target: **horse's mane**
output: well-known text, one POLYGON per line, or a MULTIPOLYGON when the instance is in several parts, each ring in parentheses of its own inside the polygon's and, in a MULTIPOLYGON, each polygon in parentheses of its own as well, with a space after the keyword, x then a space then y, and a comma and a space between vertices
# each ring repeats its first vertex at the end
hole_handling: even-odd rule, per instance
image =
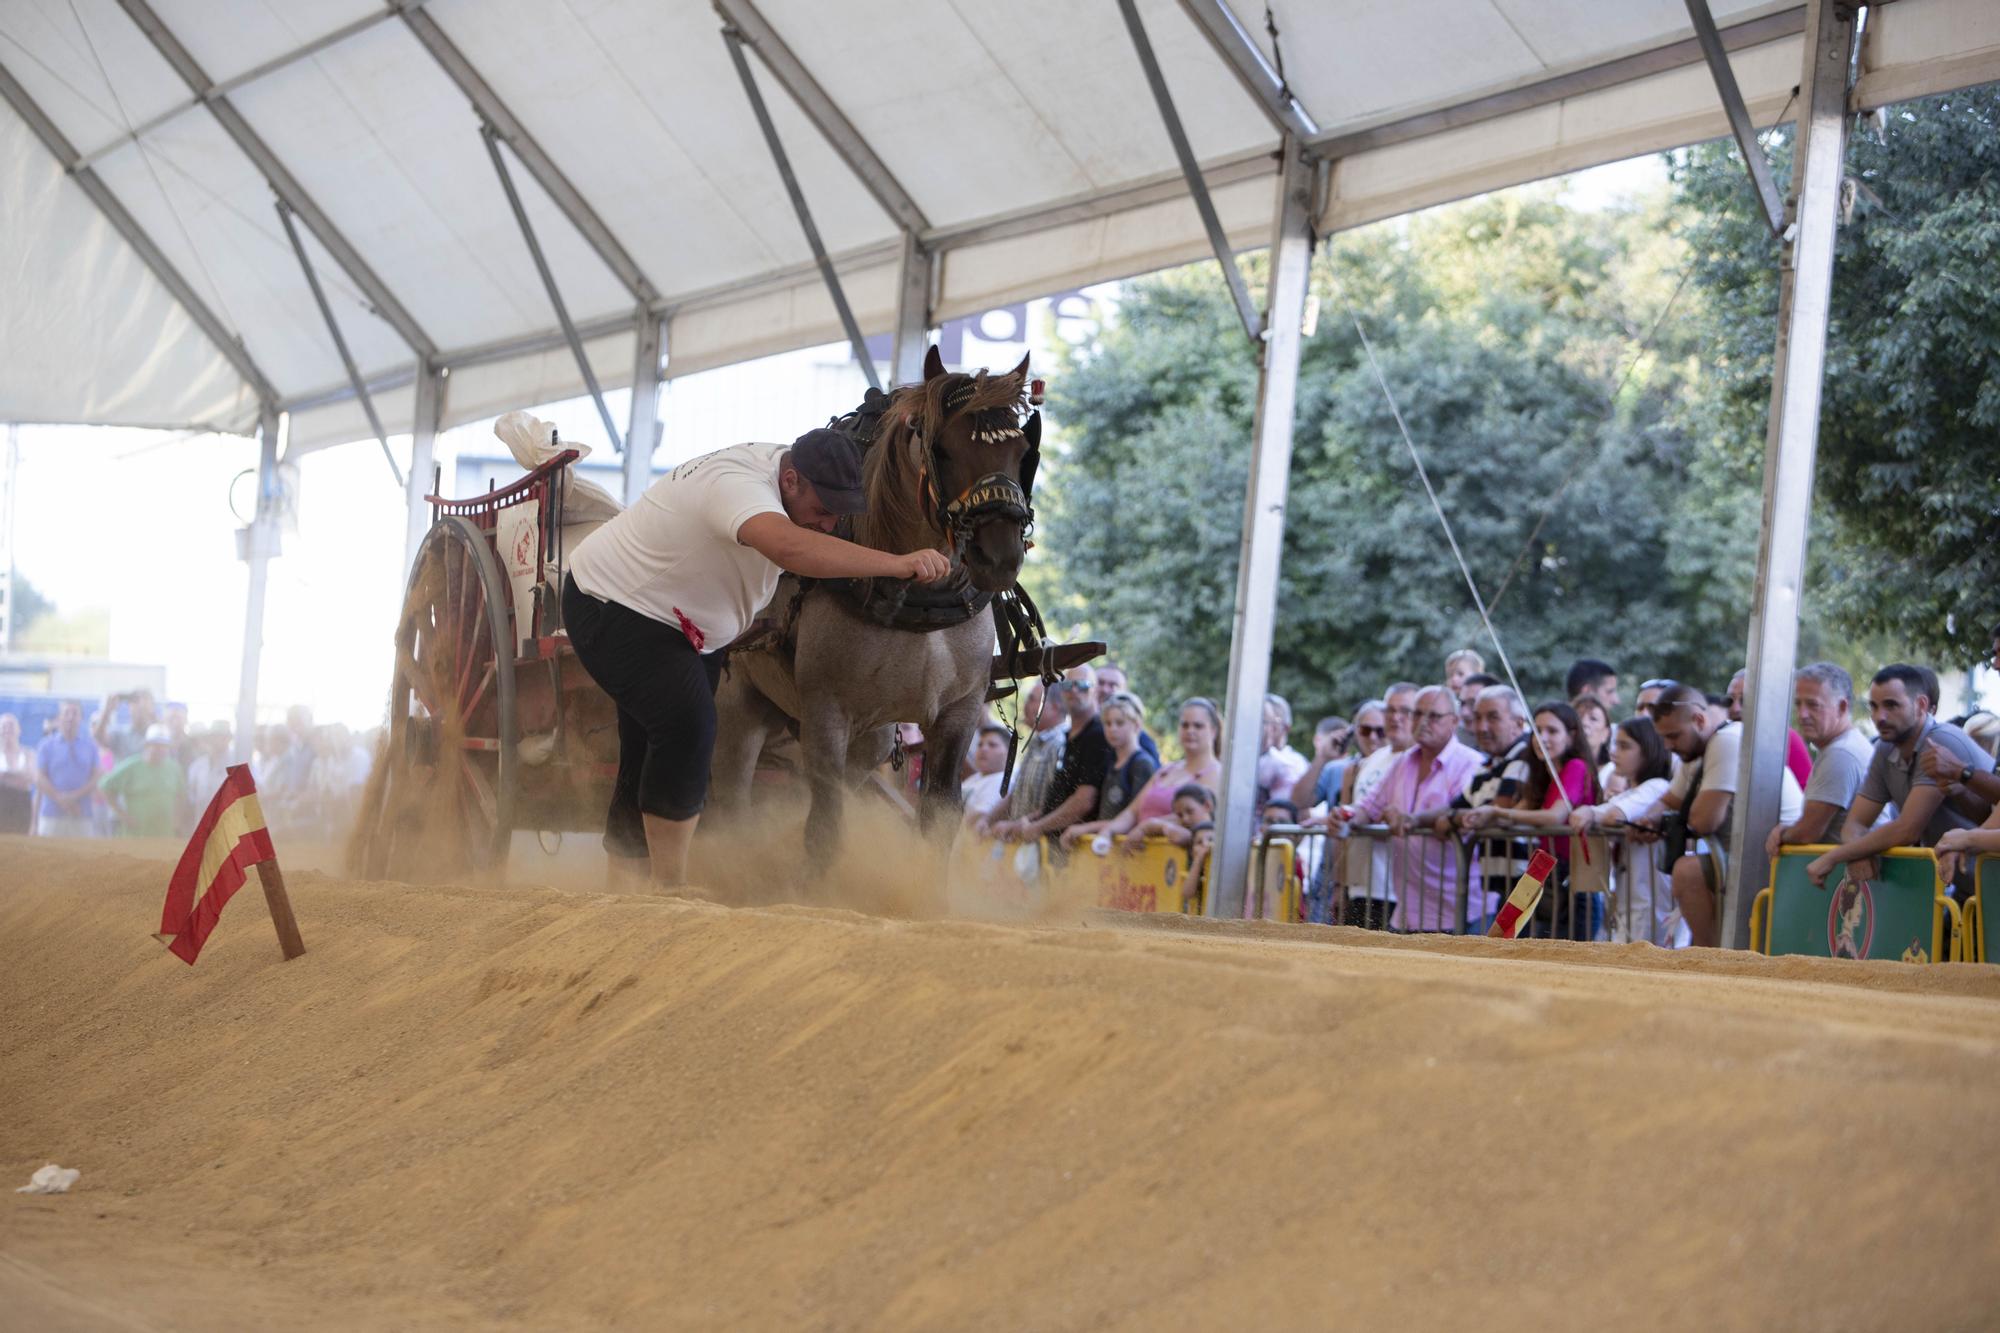
MULTIPOLYGON (((901 553, 942 544, 945 534, 935 521, 929 496, 930 487, 942 484, 928 475, 930 442, 940 440, 946 423, 955 416, 1006 410, 1017 417, 1026 410, 1027 376, 1025 369, 1008 373, 946 374, 893 390, 864 460, 863 485, 868 509, 855 522, 855 540, 864 546, 901 553)), ((946 503, 955 497, 939 494, 946 503)))

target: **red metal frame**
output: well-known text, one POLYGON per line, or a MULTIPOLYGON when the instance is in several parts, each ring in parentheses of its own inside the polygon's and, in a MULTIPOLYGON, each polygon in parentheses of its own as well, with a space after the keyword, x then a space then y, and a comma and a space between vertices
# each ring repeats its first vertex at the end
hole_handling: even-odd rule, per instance
MULTIPOLYGON (((505 488, 493 489, 485 494, 466 499, 449 499, 435 494, 425 497, 438 516, 451 515, 467 518, 492 540, 500 510, 531 502, 537 506, 536 543, 536 585, 546 589, 549 553, 556 526, 557 507, 548 503, 552 495, 557 495, 567 476, 566 468, 582 455, 575 449, 565 449, 505 488)), ((539 639, 539 626, 515 627, 512 637, 518 654, 524 635, 539 639)), ((552 652, 541 650, 533 656, 553 656, 552 652)))

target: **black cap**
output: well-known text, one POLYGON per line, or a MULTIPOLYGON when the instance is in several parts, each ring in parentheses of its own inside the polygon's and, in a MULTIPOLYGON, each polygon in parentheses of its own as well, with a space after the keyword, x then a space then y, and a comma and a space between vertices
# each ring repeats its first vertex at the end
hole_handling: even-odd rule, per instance
POLYGON ((811 483, 821 502, 834 514, 853 515, 865 511, 866 501, 862 486, 862 449, 851 436, 833 429, 819 428, 806 433, 793 442, 790 452, 790 464, 811 483))

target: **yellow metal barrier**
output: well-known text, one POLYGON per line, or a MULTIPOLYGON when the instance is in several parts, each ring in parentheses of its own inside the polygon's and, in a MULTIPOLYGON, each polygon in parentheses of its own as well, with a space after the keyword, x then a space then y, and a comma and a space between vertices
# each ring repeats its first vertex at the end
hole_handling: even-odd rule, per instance
POLYGON ((1264 843, 1256 863, 1262 870, 1259 898, 1255 904, 1246 905, 1245 917, 1295 923, 1302 920, 1299 879, 1296 871, 1298 848, 1290 839, 1273 837, 1264 843), (1279 911, 1274 918, 1264 907, 1275 893, 1279 911))
POLYGON ((1128 852, 1122 839, 1107 853, 1100 856, 1085 845, 1072 850, 1067 865, 1056 871, 1081 894, 1103 907, 1126 911, 1201 914, 1204 909, 1207 865, 1198 884, 1188 882, 1189 851, 1162 837, 1149 838, 1140 851, 1128 852))
POLYGON ((969 830, 963 831, 953 846, 947 880, 955 909, 980 914, 991 912, 1034 914, 1044 905, 1049 864, 1046 846, 1041 842, 1010 844, 975 837, 969 830))

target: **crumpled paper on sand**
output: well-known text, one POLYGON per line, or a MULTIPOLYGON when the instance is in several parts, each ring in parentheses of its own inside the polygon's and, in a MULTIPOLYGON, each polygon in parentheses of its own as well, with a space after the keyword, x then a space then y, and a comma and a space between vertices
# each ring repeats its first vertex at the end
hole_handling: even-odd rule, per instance
POLYGON ((55 1164, 48 1164, 34 1173, 29 1185, 17 1188, 16 1193, 33 1194, 55 1194, 66 1193, 82 1174, 78 1169, 60 1167, 55 1164))

